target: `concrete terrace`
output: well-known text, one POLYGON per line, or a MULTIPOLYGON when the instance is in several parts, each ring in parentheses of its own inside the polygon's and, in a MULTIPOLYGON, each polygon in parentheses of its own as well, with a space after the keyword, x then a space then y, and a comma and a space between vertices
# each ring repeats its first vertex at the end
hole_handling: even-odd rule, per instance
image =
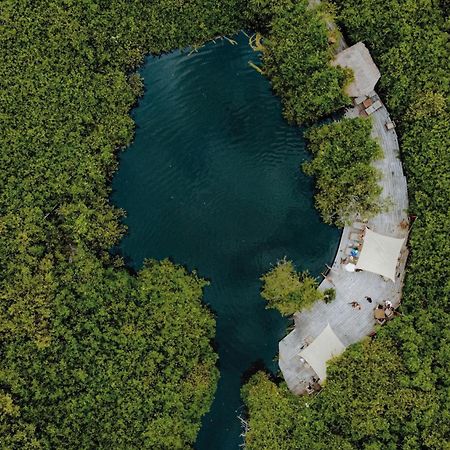
MULTIPOLYGON (((374 308, 386 300, 390 300, 396 308, 400 304, 407 253, 406 245, 402 250, 395 283, 376 274, 368 272, 346 272, 341 262, 347 256, 351 243, 350 235, 354 236, 364 228, 364 224, 356 223, 344 228, 335 259, 327 276, 320 285, 319 289, 336 288, 336 299, 329 304, 319 301, 310 310, 298 312, 294 315, 295 329, 279 343, 279 366, 286 382, 291 391, 297 394, 303 394, 315 373, 311 367, 300 359, 299 352, 316 338, 329 323, 337 336, 346 347, 373 333, 375 327, 374 308), (355 300, 361 305, 361 309, 354 309, 349 303, 355 300), (371 297, 373 302, 369 303, 364 299, 365 295, 371 297)), ((399 155, 398 140, 394 129, 388 131, 385 125, 390 121, 389 113, 384 105, 370 115, 373 125, 372 134, 382 147, 385 158, 374 163, 383 175, 380 184, 383 189, 382 198, 389 198, 392 204, 389 210, 378 215, 367 223, 371 230, 392 237, 403 238, 407 236, 407 210, 408 206, 407 185, 399 155)), ((346 117, 354 117, 365 114, 361 105, 347 110, 346 117)), ((377 101, 378 97, 374 91, 368 95, 377 101)))

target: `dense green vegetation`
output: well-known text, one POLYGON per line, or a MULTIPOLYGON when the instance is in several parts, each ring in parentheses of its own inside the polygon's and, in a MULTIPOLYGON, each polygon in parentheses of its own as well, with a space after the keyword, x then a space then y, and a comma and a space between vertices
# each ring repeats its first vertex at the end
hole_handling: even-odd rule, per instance
POLYGON ((169 262, 151 263, 137 276, 127 273, 120 259, 111 257, 109 251, 124 232, 118 221, 121 213, 109 204, 109 180, 116 167, 115 151, 131 143, 134 125, 129 113, 143 87, 139 77, 131 72, 149 50, 156 53, 205 41, 205 39, 240 28, 242 6, 239 1, 191 1, 182 5, 173 0, 147 1, 142 0, 18 2, 6 0, 0 10, 0 78, 0 149, 0 300, 0 447, 7 449, 48 448, 117 448, 186 449, 194 442, 202 414, 209 408, 217 380, 216 357, 209 343, 214 333, 214 319, 200 303, 203 281, 169 262))
POLYGON ((410 241, 412 252, 408 273, 405 303, 410 311, 433 305, 448 311, 449 284, 448 286, 450 245, 446 236, 450 223, 448 208, 450 197, 450 156, 448 151, 450 147, 449 124, 450 61, 448 48, 448 26, 436 1, 390 1, 383 7, 373 0, 359 0, 355 2, 341 1, 341 19, 353 40, 365 39, 383 74, 379 84, 399 127, 401 149, 408 179, 411 213, 418 217, 413 228, 410 241), (370 27, 366 22, 371 16, 370 27))
POLYGON ((344 94, 343 88, 351 79, 352 75, 348 70, 337 67, 332 67, 329 63, 332 58, 333 48, 329 41, 331 35, 327 28, 323 15, 331 13, 323 7, 308 8, 308 0, 301 0, 296 2, 286 1, 281 4, 268 2, 262 2, 266 8, 257 11, 265 19, 271 21, 265 25, 268 30, 265 34, 263 56, 264 72, 269 78, 275 93, 281 97, 283 104, 284 114, 288 121, 301 125, 307 122, 312 122, 327 115, 348 104, 350 99, 344 94))
POLYGON ((438 385, 448 383, 448 355, 431 350, 433 346, 442 347, 442 339, 448 339, 448 333, 441 328, 449 325, 442 317, 429 315, 417 318, 407 317, 391 323, 378 333, 375 340, 366 340, 350 348, 339 360, 328 368, 328 376, 325 389, 316 397, 297 397, 291 394, 283 382, 279 387, 263 373, 259 373, 243 388, 243 397, 251 413, 246 440, 246 449, 295 450, 301 449, 320 450, 349 450, 448 449, 450 428, 448 411, 444 406, 448 400, 448 393, 438 385), (424 342, 422 334, 427 329, 429 342, 424 342))
POLYGON ((135 279, 123 271, 102 268, 98 261, 78 258, 65 273, 64 285, 55 298, 55 312, 51 318, 51 341, 38 351, 33 342, 16 339, 6 346, 1 374, 2 384, 0 430, 3 448, 26 448, 32 444, 39 448, 171 448, 183 449, 196 438, 201 416, 207 411, 218 376, 215 366, 216 356, 211 350, 210 341, 214 335, 214 320, 200 303, 204 281, 167 261, 148 263, 135 279))
MULTIPOLYGON (((151 262, 136 276, 125 271, 122 261, 108 253, 124 232, 119 223, 120 213, 108 203, 109 180, 116 167, 115 151, 130 144, 134 126, 128 112, 143 89, 139 77, 131 73, 147 52, 160 53, 239 29, 247 23, 256 25, 265 34, 264 69, 284 103, 286 118, 299 124, 331 113, 349 101, 341 92, 350 75, 328 65, 332 49, 322 9, 306 10, 306 1, 207 1, 143 0, 16 2, 6 0, 0 11, 0 74, 2 82, 0 93, 0 346, 2 361, 0 372, 0 439, 3 448, 189 448, 195 439, 201 415, 208 409, 217 378, 214 354, 209 344, 215 321, 199 302, 204 281, 169 262, 151 262)), ((449 136, 449 58, 445 1, 417 0, 339 0, 340 18, 352 41, 365 40, 383 73, 379 88, 397 121, 410 192, 411 212, 417 216, 410 239, 411 253, 403 303, 404 316, 383 329, 375 340, 356 345, 330 367, 326 390, 313 399, 295 398, 261 373, 243 390, 251 417, 247 443, 248 449, 449 449, 450 417, 449 270, 450 246, 448 242, 450 185, 449 136)))
MULTIPOLYGON (((0 401, 0 439, 4 448, 187 448, 194 442, 200 418, 209 406, 216 383, 215 356, 209 344, 215 326, 210 313, 200 306, 202 280, 167 262, 152 263, 136 276, 127 272, 120 259, 108 253, 124 233, 119 221, 121 212, 109 205, 109 181, 116 167, 115 151, 131 143, 134 125, 129 113, 143 89, 142 81, 133 71, 148 52, 159 53, 188 45, 199 45, 210 37, 235 31, 246 24, 269 23, 276 11, 271 2, 229 0, 222 2, 196 0, 181 4, 175 0, 83 1, 56 0, 42 3, 5 1, 0 12, 1 92, 0 151, 0 275, 1 279, 0 346, 2 357, 0 401)), ((295 36, 295 58, 290 62, 322 88, 313 95, 316 104, 303 112, 291 97, 292 120, 313 119, 347 102, 340 89, 345 79, 343 72, 328 66, 329 52, 326 30, 317 12, 305 12, 305 2, 298 3, 278 3, 279 15, 274 23, 272 41, 268 43, 267 64, 271 59, 286 73, 289 40, 295 36), (298 12, 299 22, 283 38, 283 29, 298 12), (305 59, 316 44, 321 49, 316 58, 305 59), (328 96, 328 82, 332 82, 335 90, 328 96), (304 32, 299 40, 295 33, 304 32)), ((275 64, 271 67, 277 91, 290 85, 277 86, 275 64)))
POLYGON ((303 168, 306 174, 316 177, 316 187, 315 204, 325 223, 343 226, 357 219, 369 219, 381 211, 382 207, 380 197, 381 189, 377 182, 380 177, 379 171, 372 166, 370 162, 383 157, 381 147, 370 137, 372 125, 370 119, 355 118, 333 122, 329 124, 311 128, 306 135, 309 142, 309 148, 313 155, 313 159, 303 164, 303 168))
POLYGON ((289 393, 284 383, 278 384, 259 372, 242 391, 250 413, 247 449, 350 449, 380 450, 389 449, 450 449, 450 377, 450 360, 449 271, 450 245, 448 240, 450 187, 449 87, 450 77, 448 50, 448 20, 443 15, 445 2, 426 0, 389 0, 385 2, 374 0, 339 0, 340 18, 352 42, 363 40, 369 47, 382 73, 379 87, 397 123, 404 163, 408 179, 411 214, 418 216, 410 235, 410 255, 402 305, 403 315, 379 330, 374 340, 367 340, 350 348, 339 360, 329 366, 326 388, 315 398, 296 398, 289 393))
POLYGON ((310 307, 316 301, 323 298, 323 293, 317 290, 318 284, 316 279, 311 276, 306 272, 298 273, 293 265, 292 261, 282 260, 268 272, 261 277, 263 283, 261 295, 267 302, 267 308, 272 308, 276 309, 283 315, 289 316, 302 309, 310 307))

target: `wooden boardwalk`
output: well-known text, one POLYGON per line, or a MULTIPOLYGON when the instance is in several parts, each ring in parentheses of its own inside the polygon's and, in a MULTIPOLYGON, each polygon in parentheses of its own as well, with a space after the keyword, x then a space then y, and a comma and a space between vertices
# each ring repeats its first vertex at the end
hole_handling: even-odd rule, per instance
MULTIPOLYGON (((327 305, 322 301, 317 302, 310 310, 298 312, 294 315, 295 329, 279 343, 279 366, 286 382, 291 391, 297 394, 303 394, 315 373, 308 365, 300 359, 299 353, 303 347, 314 340, 329 323, 336 334, 344 345, 348 346, 359 341, 375 330, 374 308, 385 300, 390 300, 396 308, 400 303, 407 253, 406 245, 402 251, 396 281, 384 280, 381 276, 368 272, 349 273, 344 270, 341 262, 346 256, 346 252, 350 245, 350 234, 361 230, 361 224, 356 223, 344 228, 336 256, 328 275, 319 286, 320 290, 332 287, 336 289, 336 299, 327 305), (361 309, 353 309, 349 302, 356 301, 360 303, 361 309), (374 302, 368 303, 364 296, 370 296, 374 302)), ((388 211, 378 215, 367 223, 373 231, 389 236, 403 238, 407 236, 407 231, 403 225, 408 222, 407 211, 408 206, 407 185, 399 155, 399 147, 395 130, 387 130, 385 124, 390 120, 388 112, 384 106, 371 115, 373 126, 372 135, 380 143, 385 157, 373 164, 383 173, 380 183, 383 189, 382 198, 389 198, 392 204, 388 211)), ((345 117, 355 117, 361 114, 357 106, 348 110, 345 117)), ((374 91, 371 96, 377 96, 374 91)))

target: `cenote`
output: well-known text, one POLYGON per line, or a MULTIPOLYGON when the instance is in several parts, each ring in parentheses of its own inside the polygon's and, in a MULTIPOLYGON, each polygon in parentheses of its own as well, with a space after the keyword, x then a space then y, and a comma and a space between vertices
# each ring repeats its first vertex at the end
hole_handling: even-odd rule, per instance
POLYGON ((219 354, 220 379, 212 409, 204 418, 196 446, 198 450, 238 449, 242 441, 238 415, 242 413, 240 393, 242 375, 259 361, 274 373, 278 371, 276 360, 278 341, 284 336, 287 323, 277 312, 266 310, 264 302, 259 295, 260 285, 259 277, 284 255, 293 260, 299 269, 307 269, 316 276, 332 258, 338 242, 338 231, 323 224, 314 208, 312 182, 298 169, 307 156, 301 130, 288 125, 282 118, 280 100, 271 93, 270 82, 248 65, 249 60, 257 61, 257 56, 248 45, 248 38, 242 33, 235 37, 239 45, 232 45, 225 40, 210 43, 195 53, 177 51, 159 58, 150 57, 140 72, 145 81, 146 93, 133 113, 137 126, 135 141, 120 157, 119 169, 113 181, 113 203, 127 211, 128 234, 121 243, 120 250, 132 268, 139 269, 145 258, 170 258, 212 281, 205 291, 204 300, 216 314, 217 324, 216 342, 219 354))

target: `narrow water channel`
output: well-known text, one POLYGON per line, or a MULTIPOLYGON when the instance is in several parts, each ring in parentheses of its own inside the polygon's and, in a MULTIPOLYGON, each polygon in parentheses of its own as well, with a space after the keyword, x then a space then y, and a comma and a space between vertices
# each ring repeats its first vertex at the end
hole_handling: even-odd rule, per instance
POLYGON ((313 206, 311 181, 300 172, 299 165, 307 157, 301 130, 289 126, 282 118, 280 100, 272 95, 269 82, 247 64, 257 59, 244 34, 239 34, 236 47, 225 40, 211 43, 191 55, 177 51, 159 58, 150 58, 141 70, 147 91, 133 115, 137 125, 135 142, 120 157, 120 167, 113 181, 113 203, 127 211, 126 223, 130 230, 119 247, 132 267, 140 269, 144 258, 167 258, 193 269, 212 282, 206 289, 204 299, 217 316, 217 339, 221 377, 211 412, 205 416, 196 446, 197 450, 237 450, 241 442, 238 415, 242 410, 240 395, 241 375, 260 360, 272 371, 278 371, 276 358, 278 341, 284 336, 287 323, 277 312, 265 310, 260 294, 259 276, 285 255, 301 267, 317 275, 333 257, 339 237, 338 231, 322 224, 313 206))

